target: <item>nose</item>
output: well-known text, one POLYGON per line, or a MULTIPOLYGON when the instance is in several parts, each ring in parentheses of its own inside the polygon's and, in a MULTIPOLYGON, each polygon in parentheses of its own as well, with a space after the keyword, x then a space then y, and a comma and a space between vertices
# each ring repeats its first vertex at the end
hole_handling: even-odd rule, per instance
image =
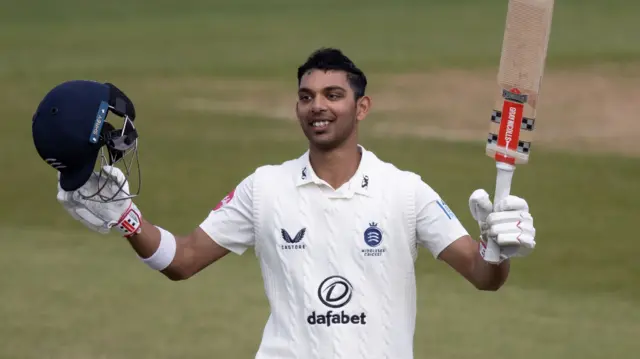
POLYGON ((323 112, 327 110, 326 102, 323 96, 316 96, 313 101, 311 105, 311 111, 314 113, 319 113, 323 112))

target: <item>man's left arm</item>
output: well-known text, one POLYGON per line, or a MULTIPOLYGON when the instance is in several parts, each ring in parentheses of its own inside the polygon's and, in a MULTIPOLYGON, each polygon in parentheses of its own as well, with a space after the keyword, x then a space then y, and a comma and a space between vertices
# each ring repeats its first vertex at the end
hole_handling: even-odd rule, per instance
POLYGON ((481 241, 476 241, 471 237, 457 218, 438 194, 421 180, 416 193, 416 231, 418 242, 429 250, 437 258, 445 262, 477 288, 481 290, 498 290, 506 281, 509 274, 511 257, 528 255, 535 246, 533 220, 528 211, 528 205, 523 199, 513 196, 508 197, 496 206, 495 211, 487 193, 483 190, 477 190, 470 197, 469 204, 473 216, 480 225, 481 233, 481 241), (482 256, 484 243, 489 239, 497 242, 501 248, 501 263, 492 264, 484 260, 482 256))
POLYGON ((492 291, 498 290, 506 281, 508 277, 510 269, 510 260, 506 259, 499 264, 491 264, 483 259, 478 248, 479 242, 474 240, 468 234, 454 241, 439 254, 438 258, 446 263, 465 278, 479 290, 492 291))

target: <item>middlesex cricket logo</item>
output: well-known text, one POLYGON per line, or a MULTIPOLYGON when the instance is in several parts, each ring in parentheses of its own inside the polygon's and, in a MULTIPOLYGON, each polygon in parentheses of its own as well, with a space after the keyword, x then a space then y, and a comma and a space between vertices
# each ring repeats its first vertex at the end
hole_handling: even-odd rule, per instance
POLYGON ((380 246, 383 240, 383 232, 376 222, 370 222, 369 227, 365 230, 363 235, 365 244, 367 245, 367 248, 360 249, 364 257, 380 257, 386 252, 386 248, 380 246))
MULTIPOLYGON (((319 285, 317 294, 319 299, 322 304, 329 308, 338 309, 345 307, 351 301, 353 294, 353 285, 344 277, 335 275, 327 278, 319 285)), ((338 312, 329 309, 326 313, 317 313, 314 310, 307 318, 308 325, 325 325, 328 327, 332 325, 342 325, 353 324, 366 325, 366 314, 363 312, 354 314, 345 312, 345 309, 338 312)))
POLYGON ((382 241, 382 232, 375 222, 369 223, 369 227, 365 230, 364 235, 364 240, 367 245, 371 247, 375 247, 379 246, 382 241))

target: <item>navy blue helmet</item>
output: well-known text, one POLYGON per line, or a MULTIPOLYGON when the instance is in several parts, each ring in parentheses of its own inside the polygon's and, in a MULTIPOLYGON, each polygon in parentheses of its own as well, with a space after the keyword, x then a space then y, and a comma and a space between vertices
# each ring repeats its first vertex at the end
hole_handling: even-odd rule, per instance
MULTIPOLYGON (((136 115, 133 103, 122 91, 112 84, 86 80, 72 80, 57 85, 46 94, 35 111, 32 121, 32 133, 35 146, 40 157, 59 172, 60 187, 66 191, 75 191, 87 182, 94 172, 101 173, 102 166, 124 164, 121 168, 129 180, 133 168, 132 164, 135 159, 138 178, 138 190, 140 181, 137 153, 138 134, 134 125, 136 115)), ((109 201, 109 198, 100 198, 101 201, 109 201)))

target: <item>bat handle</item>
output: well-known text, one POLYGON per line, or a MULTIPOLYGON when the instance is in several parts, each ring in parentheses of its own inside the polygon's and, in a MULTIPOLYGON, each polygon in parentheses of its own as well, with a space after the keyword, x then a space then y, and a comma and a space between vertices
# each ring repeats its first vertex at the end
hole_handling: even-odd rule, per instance
MULTIPOLYGON (((495 205, 510 194, 512 180, 515 169, 515 165, 502 162, 496 162, 497 172, 495 194, 493 203, 495 209, 495 205)), ((497 243, 489 238, 485 252, 484 259, 490 263, 498 263, 500 259, 500 249, 497 243)))

